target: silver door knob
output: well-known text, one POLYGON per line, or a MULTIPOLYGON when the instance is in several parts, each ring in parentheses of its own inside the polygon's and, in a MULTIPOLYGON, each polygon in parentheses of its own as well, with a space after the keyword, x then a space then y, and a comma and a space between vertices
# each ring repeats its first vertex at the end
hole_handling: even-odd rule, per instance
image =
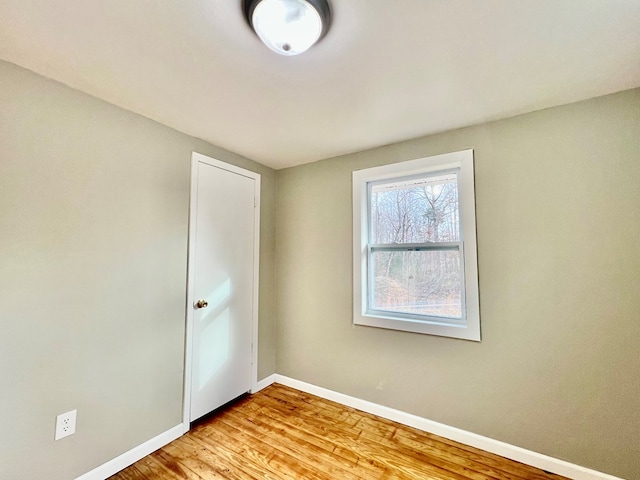
POLYGON ((208 302, 206 300, 202 299, 196 302, 195 307, 199 309, 201 308, 205 308, 208 306, 208 302))

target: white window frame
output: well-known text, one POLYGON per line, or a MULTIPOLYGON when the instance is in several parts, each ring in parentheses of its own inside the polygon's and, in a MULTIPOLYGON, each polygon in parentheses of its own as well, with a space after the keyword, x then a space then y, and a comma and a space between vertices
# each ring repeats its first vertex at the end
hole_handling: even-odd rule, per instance
POLYGON ((481 341, 480 324, 477 257, 476 235, 473 149, 461 151, 360 170, 353 172, 353 266, 354 324, 477 341, 481 341), (397 314, 390 312, 370 311, 368 307, 368 291, 372 283, 368 277, 369 235, 369 183, 417 175, 445 173, 456 169, 458 176, 458 194, 460 225, 459 249, 462 260, 463 292, 462 319, 450 319, 418 315, 397 314))

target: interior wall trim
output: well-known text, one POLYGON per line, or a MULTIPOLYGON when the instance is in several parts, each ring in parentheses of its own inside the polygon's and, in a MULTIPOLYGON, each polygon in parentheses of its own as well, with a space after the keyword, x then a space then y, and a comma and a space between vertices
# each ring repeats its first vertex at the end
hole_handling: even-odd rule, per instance
POLYGON ((251 393, 254 394, 274 383, 276 383, 277 374, 273 374, 255 383, 254 387, 252 388, 251 393))
POLYGON ((75 480, 104 480, 141 459, 183 435, 185 430, 183 424, 179 424, 124 453, 90 471, 76 478, 75 480))
MULTIPOLYGON (((624 480, 617 477, 513 445, 414 415, 301 381, 282 375, 276 374, 263 380, 263 382, 273 379, 273 383, 277 383, 311 394, 405 425, 477 448, 544 470, 576 480, 624 480)), ((262 388, 269 386, 265 384, 262 388)))

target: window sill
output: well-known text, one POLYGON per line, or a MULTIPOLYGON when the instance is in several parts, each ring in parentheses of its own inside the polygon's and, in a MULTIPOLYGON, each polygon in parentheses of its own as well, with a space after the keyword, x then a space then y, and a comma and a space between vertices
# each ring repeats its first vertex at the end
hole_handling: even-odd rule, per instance
POLYGON ((481 341, 479 328, 474 328, 468 324, 456 324, 439 321, 434 317, 434 321, 403 318, 376 313, 357 314, 354 319, 354 325, 366 326, 387 329, 454 338, 480 342, 481 341))

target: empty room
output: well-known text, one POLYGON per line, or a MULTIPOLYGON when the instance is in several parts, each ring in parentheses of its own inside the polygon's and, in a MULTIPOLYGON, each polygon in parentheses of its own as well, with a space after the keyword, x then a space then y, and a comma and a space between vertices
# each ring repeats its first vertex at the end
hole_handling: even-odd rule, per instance
POLYGON ((0 480, 294 480, 509 480, 640 480, 640 0, 0 0, 0 402, 6 426, 0 433, 0 480))

